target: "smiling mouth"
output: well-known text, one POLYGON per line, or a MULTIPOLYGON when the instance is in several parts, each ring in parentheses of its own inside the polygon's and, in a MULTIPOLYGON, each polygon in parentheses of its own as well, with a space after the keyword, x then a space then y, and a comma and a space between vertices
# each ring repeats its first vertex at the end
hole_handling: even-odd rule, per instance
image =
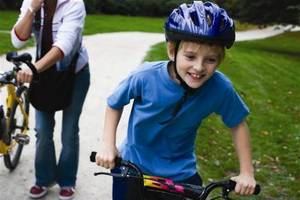
POLYGON ((188 74, 193 78, 191 79, 198 80, 199 80, 203 78, 204 76, 205 78, 205 74, 201 74, 191 73, 188 72, 188 74))

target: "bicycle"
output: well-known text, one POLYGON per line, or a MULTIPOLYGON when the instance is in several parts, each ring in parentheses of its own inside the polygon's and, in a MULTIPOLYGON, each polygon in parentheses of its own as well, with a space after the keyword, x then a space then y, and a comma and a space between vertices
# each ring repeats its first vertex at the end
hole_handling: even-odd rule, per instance
MULTIPOLYGON (((126 178, 133 178, 139 180, 139 192, 142 200, 145 200, 144 195, 147 192, 160 193, 184 200, 204 200, 208 198, 209 194, 218 188, 222 188, 222 192, 221 196, 214 197, 210 200, 221 198, 225 200, 230 200, 229 193, 235 189, 236 182, 229 180, 225 180, 216 182, 212 182, 204 187, 195 185, 188 184, 176 183, 170 179, 160 177, 145 175, 143 173, 135 164, 117 157, 116 162, 116 167, 122 167, 122 172, 119 174, 102 172, 94 173, 95 176, 100 175, 107 175, 115 177, 126 178)), ((96 152, 92 152, 90 156, 90 161, 95 163, 96 152)), ((260 193, 260 185, 256 185, 254 193, 256 195, 260 193)))
POLYGON ((37 77, 37 72, 34 66, 31 62, 32 58, 30 54, 26 53, 19 55, 15 52, 11 52, 6 54, 6 60, 13 63, 14 65, 13 69, 2 73, 0 73, 0 91, 6 89, 7 92, 5 97, 5 101, 4 105, 0 105, 0 155, 3 156, 5 166, 11 171, 15 169, 18 164, 23 148, 23 146, 29 143, 30 139, 27 132, 29 129, 29 109, 28 88, 23 84, 17 82, 16 79, 17 71, 21 69, 20 66, 23 62, 33 71, 34 77, 37 77))

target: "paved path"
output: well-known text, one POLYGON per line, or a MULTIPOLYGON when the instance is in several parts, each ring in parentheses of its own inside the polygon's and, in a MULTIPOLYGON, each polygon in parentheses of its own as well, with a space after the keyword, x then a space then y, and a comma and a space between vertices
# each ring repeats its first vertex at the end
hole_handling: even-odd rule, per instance
MULTIPOLYGON (((103 124, 104 111, 106 104, 105 102, 106 98, 122 78, 124 77, 141 62, 149 49, 151 45, 164 41, 164 34, 132 32, 124 32, 120 33, 116 33, 98 34, 84 37, 84 44, 87 48, 90 56, 91 86, 85 104, 80 123, 81 133, 80 131, 81 146, 76 198, 78 200, 111 200, 111 178, 103 176, 94 177, 92 172, 103 170, 89 162, 89 153, 93 150, 97 150, 100 136, 103 124)), ((33 165, 35 140, 33 128, 34 126, 34 112, 31 112, 30 121, 31 130, 30 135, 32 139, 30 144, 25 147, 18 167, 11 173, 5 168, 3 162, 0 160, 0 200, 23 200, 29 199, 27 196, 27 191, 34 182, 34 172, 33 165)), ((255 31, 249 31, 241 33, 237 33, 237 40, 254 39, 263 38, 282 33, 283 29, 275 30, 271 28, 255 31)), ((126 122, 128 118, 129 108, 126 108, 118 130, 118 143, 126 131, 126 122)), ((58 186, 54 186, 49 193, 44 199, 51 200, 58 199, 57 194, 59 190, 58 186)), ((55 130, 55 137, 56 149, 60 150, 60 123, 55 130)), ((0 56, 0 70, 6 69, 9 64, 5 61, 4 56, 0 56)), ((33 47, 24 51, 34 54, 33 47)), ((61 113, 57 113, 57 122, 60 122, 61 113)))

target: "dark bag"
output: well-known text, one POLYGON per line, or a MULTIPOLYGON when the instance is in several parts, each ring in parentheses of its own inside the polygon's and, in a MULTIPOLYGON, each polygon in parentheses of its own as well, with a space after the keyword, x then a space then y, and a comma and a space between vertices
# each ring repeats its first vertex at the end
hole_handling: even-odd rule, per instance
POLYGON ((55 65, 51 67, 45 71, 40 73, 39 77, 37 82, 31 82, 29 89, 29 98, 32 105, 38 110, 52 112, 50 111, 55 111, 62 110, 68 106, 71 102, 72 93, 75 79, 75 71, 76 61, 78 56, 77 52, 72 61, 71 66, 69 66, 68 70, 64 71, 58 71, 55 65))
MULTIPOLYGON (((32 82, 29 88, 29 97, 30 101, 34 108, 38 110, 50 112, 55 111, 62 110, 68 106, 71 102, 72 93, 75 79, 75 68, 79 53, 77 52, 72 59, 70 66, 64 71, 57 70, 56 64, 39 74, 38 81, 32 82)), ((52 45, 52 21, 55 10, 56 4, 50 6, 54 8, 48 10, 48 13, 45 17, 44 27, 42 31, 42 35, 41 42, 41 47, 38 46, 37 49, 37 60, 42 57, 51 49, 52 45), (39 55, 38 50, 40 47, 42 52, 39 55)), ((34 25, 36 29, 38 27, 38 31, 41 31, 40 23, 41 19, 40 11, 36 13, 35 23, 39 26, 34 25)))

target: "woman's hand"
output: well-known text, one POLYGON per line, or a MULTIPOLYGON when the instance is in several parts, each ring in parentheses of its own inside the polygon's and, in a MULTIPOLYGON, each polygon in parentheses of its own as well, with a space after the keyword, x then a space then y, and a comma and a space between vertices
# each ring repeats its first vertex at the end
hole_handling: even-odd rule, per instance
POLYGON ((34 13, 39 10, 44 2, 44 0, 32 0, 32 2, 30 6, 32 10, 33 13, 34 11, 34 13))
POLYGON ((254 176, 245 174, 240 174, 239 176, 233 177, 230 179, 236 182, 235 191, 236 194, 243 195, 249 195, 253 194, 256 184, 256 182, 254 176))
POLYGON ((17 76, 17 81, 23 83, 29 83, 31 82, 33 77, 33 73, 31 69, 30 68, 26 66, 27 67, 25 67, 22 69, 18 71, 17 76))

